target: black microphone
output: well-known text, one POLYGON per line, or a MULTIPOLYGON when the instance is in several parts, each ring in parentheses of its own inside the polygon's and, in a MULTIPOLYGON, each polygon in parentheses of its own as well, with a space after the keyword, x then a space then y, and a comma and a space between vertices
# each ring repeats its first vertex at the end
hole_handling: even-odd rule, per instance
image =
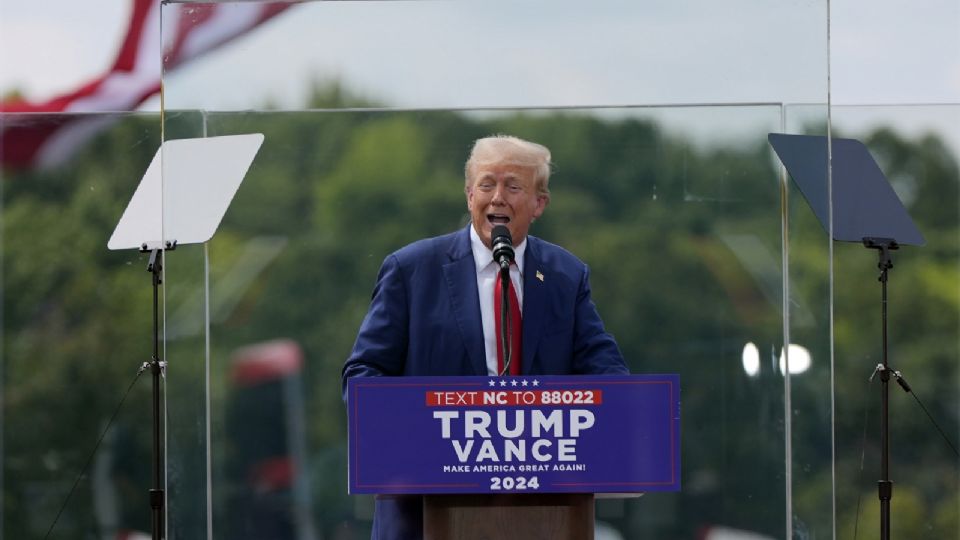
POLYGON ((492 249, 494 261, 498 263, 502 270, 508 270, 510 265, 515 260, 515 254, 513 246, 511 234, 508 228, 503 225, 495 225, 492 230, 492 249))

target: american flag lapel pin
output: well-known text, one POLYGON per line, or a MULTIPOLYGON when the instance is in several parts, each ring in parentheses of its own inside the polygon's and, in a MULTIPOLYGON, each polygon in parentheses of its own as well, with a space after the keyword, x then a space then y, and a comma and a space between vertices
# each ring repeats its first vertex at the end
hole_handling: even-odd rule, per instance
POLYGON ((544 275, 538 269, 535 274, 535 276, 539 281, 543 282, 544 280, 544 275))

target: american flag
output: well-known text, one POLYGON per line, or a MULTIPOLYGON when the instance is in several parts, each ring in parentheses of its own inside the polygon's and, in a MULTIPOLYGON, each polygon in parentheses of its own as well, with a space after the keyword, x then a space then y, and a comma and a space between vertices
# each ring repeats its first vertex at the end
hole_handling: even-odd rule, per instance
POLYGON ((111 123, 107 116, 74 114, 131 111, 160 90, 162 69, 169 74, 183 64, 244 34, 288 8, 291 4, 277 3, 242 3, 167 4, 163 6, 163 27, 161 31, 161 2, 157 0, 132 0, 133 6, 128 28, 115 60, 107 72, 72 91, 43 102, 36 103, 20 99, 0 103, 0 165, 11 168, 50 168, 65 163, 87 140, 111 123), (55 115, 38 122, 37 115, 55 115))

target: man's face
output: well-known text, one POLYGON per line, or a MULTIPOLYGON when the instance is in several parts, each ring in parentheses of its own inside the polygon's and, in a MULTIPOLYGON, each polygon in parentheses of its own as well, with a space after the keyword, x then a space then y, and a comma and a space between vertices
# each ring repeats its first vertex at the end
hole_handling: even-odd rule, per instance
POLYGON ((476 167, 470 186, 467 191, 467 201, 474 228, 486 246, 491 248, 491 232, 495 225, 506 225, 510 231, 514 245, 518 245, 525 239, 532 221, 543 213, 547 202, 546 198, 538 194, 535 185, 533 168, 506 164, 491 164, 476 167))

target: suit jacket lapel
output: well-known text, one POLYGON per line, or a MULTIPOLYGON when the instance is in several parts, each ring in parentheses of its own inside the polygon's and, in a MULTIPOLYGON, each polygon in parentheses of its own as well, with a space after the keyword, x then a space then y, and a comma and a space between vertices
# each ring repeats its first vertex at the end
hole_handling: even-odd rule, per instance
POLYGON ((476 375, 487 375, 485 348, 479 304, 476 273, 476 267, 470 246, 469 225, 455 236, 448 252, 449 262, 443 265, 443 272, 451 303, 451 308, 471 363, 476 375))
POLYGON ((536 277, 541 270, 537 242, 535 238, 529 236, 524 259, 523 294, 523 308, 522 361, 521 368, 523 374, 535 374, 534 357, 542 334, 547 291, 544 281, 536 277))

